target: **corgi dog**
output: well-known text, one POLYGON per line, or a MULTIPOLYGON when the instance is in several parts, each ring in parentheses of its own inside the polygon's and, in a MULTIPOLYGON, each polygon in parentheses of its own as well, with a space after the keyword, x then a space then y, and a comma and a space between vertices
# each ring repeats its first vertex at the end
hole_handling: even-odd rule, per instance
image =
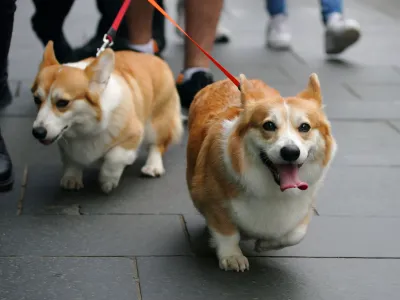
POLYGON ((133 163, 137 157, 142 141, 150 144, 147 160, 141 171, 144 175, 155 177, 163 175, 165 171, 163 165, 162 156, 170 144, 178 142, 183 134, 179 96, 176 89, 173 75, 167 63, 153 55, 128 51, 115 52, 108 48, 95 58, 90 58, 74 63, 60 64, 55 57, 52 40, 46 46, 41 64, 31 89, 38 111, 32 130, 33 136, 45 146, 57 142, 60 152, 63 165, 63 175, 60 182, 63 188, 76 190, 83 188, 82 175, 84 168, 97 162, 101 163, 99 178, 101 189, 107 194, 117 187, 125 167, 133 163))
POLYGON ((248 259, 244 256, 239 245, 240 233, 255 241, 255 251, 275 250, 298 244, 304 237, 313 211, 313 206, 317 192, 336 152, 337 146, 331 131, 330 124, 323 110, 320 84, 316 74, 311 74, 307 87, 296 96, 284 98, 279 92, 259 80, 248 80, 242 73, 239 77, 240 83, 240 90, 228 79, 216 82, 198 92, 190 108, 188 118, 189 136, 187 148, 187 183, 194 205, 205 218, 219 262, 220 268, 224 270, 244 271, 250 268, 248 259))

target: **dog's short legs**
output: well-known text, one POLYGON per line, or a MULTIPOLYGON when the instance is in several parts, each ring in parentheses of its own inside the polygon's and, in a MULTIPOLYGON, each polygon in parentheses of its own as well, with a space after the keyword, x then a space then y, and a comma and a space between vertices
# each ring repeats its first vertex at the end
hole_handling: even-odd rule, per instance
POLYGON ((160 147, 155 145, 151 145, 149 149, 149 151, 147 159, 145 165, 142 167, 141 172, 145 175, 152 177, 158 177, 164 174, 165 172, 162 159, 163 150, 162 148, 164 147, 160 147))
POLYGON ((137 156, 137 151, 132 149, 126 149, 120 146, 116 146, 109 151, 104 157, 104 161, 101 167, 99 177, 99 181, 102 189, 105 193, 109 193, 112 190, 118 186, 120 179, 125 167, 131 164, 136 160, 137 156))
POLYGON ((84 187, 82 179, 83 175, 83 168, 65 158, 63 160, 64 166, 64 170, 62 178, 60 184, 64 189, 71 190, 78 190, 84 187))
POLYGON ((235 225, 231 221, 228 212, 222 207, 215 207, 206 212, 205 213, 207 224, 212 238, 211 241, 211 246, 216 248, 216 252, 219 262, 219 267, 226 271, 231 270, 239 272, 240 271, 244 271, 249 269, 249 263, 247 258, 243 254, 239 246, 240 234, 235 225))
POLYGON ((210 232, 212 237, 212 243, 216 248, 217 256, 219 260, 219 264, 220 268, 226 271, 231 270, 238 271, 236 272, 243 271, 249 269, 249 263, 247 258, 243 254, 239 246, 240 236, 237 231, 230 235, 224 235, 213 229, 209 227, 210 232))
POLYGON ((278 250, 286 247, 293 246, 301 242, 304 238, 307 232, 308 226, 310 219, 310 215, 311 211, 297 227, 282 237, 278 239, 264 240, 257 240, 255 246, 255 251, 260 252, 271 250, 278 250))

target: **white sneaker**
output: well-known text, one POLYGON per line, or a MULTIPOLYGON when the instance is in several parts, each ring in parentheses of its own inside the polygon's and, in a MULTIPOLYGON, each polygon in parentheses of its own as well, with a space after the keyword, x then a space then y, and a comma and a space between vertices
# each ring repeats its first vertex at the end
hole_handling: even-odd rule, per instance
POLYGON ((267 45, 271 48, 278 50, 286 50, 290 48, 292 38, 287 18, 284 14, 280 14, 272 17, 269 22, 267 29, 267 45))
MULTIPOLYGON (((217 28, 216 36, 215 39, 215 43, 219 44, 228 43, 230 40, 230 33, 228 29, 224 28, 221 24, 221 22, 219 22, 217 28)), ((178 0, 177 3, 177 22, 180 27, 185 30, 185 15, 184 0, 178 0)), ((174 29, 179 38, 184 38, 184 36, 182 32, 177 28, 174 29)), ((227 13, 225 6, 224 5, 222 12, 221 20, 224 16, 223 15, 227 13)))
POLYGON ((360 26, 358 22, 354 20, 350 19, 344 19, 342 15, 338 13, 334 13, 329 16, 326 27, 325 36, 325 45, 327 54, 338 54, 342 52, 357 41, 361 35, 360 30, 360 26))

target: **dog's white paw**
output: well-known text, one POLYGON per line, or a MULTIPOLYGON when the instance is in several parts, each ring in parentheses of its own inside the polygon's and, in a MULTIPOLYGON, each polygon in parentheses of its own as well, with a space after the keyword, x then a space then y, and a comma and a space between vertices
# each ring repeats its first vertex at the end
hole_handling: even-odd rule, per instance
POLYGON ((278 240, 257 240, 255 244, 255 249, 253 249, 257 252, 263 252, 271 250, 279 250, 286 247, 278 240))
POLYGON ((220 258, 219 263, 219 267, 223 270, 228 271, 232 270, 233 271, 240 272, 244 272, 245 270, 249 270, 249 264, 248 260, 245 256, 241 255, 232 255, 234 256, 229 256, 220 258))
POLYGON ((118 186, 119 181, 118 177, 117 179, 113 178, 104 178, 106 179, 101 179, 100 182, 101 188, 103 192, 107 194, 109 193, 118 186))
POLYGON ((81 177, 67 176, 63 176, 60 182, 60 186, 63 188, 67 190, 79 190, 83 188, 84 186, 81 177))
POLYGON ((165 174, 165 170, 163 166, 159 164, 145 164, 147 165, 143 166, 141 170, 142 174, 151 177, 159 177, 165 174))

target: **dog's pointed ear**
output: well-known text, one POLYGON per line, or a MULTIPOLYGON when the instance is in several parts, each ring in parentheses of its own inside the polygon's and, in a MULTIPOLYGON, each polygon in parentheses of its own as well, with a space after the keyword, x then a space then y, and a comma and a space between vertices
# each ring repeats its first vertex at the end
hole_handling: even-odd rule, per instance
POLYGON ((52 40, 49 40, 45 48, 43 56, 42 61, 39 66, 39 70, 44 69, 42 68, 47 67, 53 65, 59 65, 59 63, 57 59, 56 58, 54 51, 54 45, 52 40))
POLYGON ((297 95, 298 97, 315 101, 320 107, 322 104, 322 97, 320 83, 318 77, 316 73, 312 73, 309 78, 308 85, 306 89, 301 92, 297 95))
POLYGON ((89 80, 89 92, 101 94, 106 86, 111 75, 114 69, 115 61, 115 56, 113 50, 107 48, 85 68, 85 72, 89 80))
POLYGON ((252 87, 252 85, 250 81, 248 80, 244 74, 240 74, 239 77, 240 86, 241 98, 241 103, 243 108, 247 107, 246 106, 247 99, 247 95, 252 87))

